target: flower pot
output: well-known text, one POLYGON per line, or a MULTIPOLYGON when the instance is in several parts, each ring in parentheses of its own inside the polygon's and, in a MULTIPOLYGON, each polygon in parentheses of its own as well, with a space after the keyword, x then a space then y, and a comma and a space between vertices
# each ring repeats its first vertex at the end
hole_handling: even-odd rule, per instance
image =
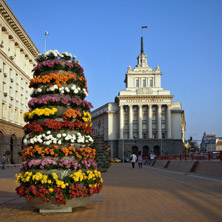
POLYGON ((39 209, 40 214, 41 213, 48 212, 71 212, 72 210, 72 208, 86 206, 90 199, 90 197, 78 197, 70 199, 69 199, 65 205, 61 204, 62 203, 57 203, 55 199, 54 198, 53 202, 42 202, 42 200, 35 198, 32 200, 27 200, 30 205, 35 208, 39 209))

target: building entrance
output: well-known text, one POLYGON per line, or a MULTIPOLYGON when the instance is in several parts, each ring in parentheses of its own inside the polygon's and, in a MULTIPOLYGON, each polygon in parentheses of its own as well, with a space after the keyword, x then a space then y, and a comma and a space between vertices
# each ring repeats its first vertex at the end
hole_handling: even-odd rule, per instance
POLYGON ((155 147, 154 145, 153 151, 156 156, 159 156, 160 154, 160 148, 157 144, 155 147))
POLYGON ((132 149, 132 153, 135 153, 133 154, 138 155, 138 147, 137 146, 133 146, 132 149))

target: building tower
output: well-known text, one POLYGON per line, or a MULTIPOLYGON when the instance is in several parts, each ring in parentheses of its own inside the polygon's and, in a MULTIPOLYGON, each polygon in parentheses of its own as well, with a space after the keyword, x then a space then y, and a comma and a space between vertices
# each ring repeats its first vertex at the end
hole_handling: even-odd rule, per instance
POLYGON ((139 56, 137 58, 137 64, 133 70, 130 65, 126 74, 125 75, 125 81, 126 86, 125 90, 121 90, 115 99, 115 103, 108 103, 92 112, 93 122, 93 126, 95 129, 95 134, 103 134, 106 142, 110 144, 113 156, 117 156, 121 159, 127 157, 133 152, 137 153, 140 149, 145 156, 151 151, 154 151, 157 155, 164 154, 182 153, 184 150, 184 137, 185 125, 184 112, 182 109, 180 102, 171 102, 174 97, 169 90, 164 90, 161 85, 161 80, 162 74, 160 71, 160 67, 157 65, 155 70, 148 65, 147 60, 147 56, 144 52, 143 45, 143 37, 141 37, 141 48, 139 56))

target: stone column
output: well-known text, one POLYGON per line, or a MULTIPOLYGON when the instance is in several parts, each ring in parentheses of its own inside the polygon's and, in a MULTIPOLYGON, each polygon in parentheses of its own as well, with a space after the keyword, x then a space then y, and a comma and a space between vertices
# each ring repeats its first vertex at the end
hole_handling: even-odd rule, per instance
POLYGON ((142 136, 142 105, 139 105, 139 116, 138 120, 139 134, 139 139, 140 139, 144 138, 142 136))
POLYGON ((162 139, 162 135, 161 122, 161 105, 158 105, 158 139, 162 139))
POLYGON ((149 134, 148 138, 151 139, 152 139, 152 105, 149 105, 148 118, 148 126, 149 134))
POLYGON ((133 139, 133 118, 132 105, 129 105, 129 139, 133 139))
POLYGON ((119 112, 120 127, 120 139, 123 139, 123 126, 124 128, 123 123, 123 118, 124 120, 123 113, 123 107, 124 106, 120 105, 119 112))
POLYGON ((168 105, 167 108, 167 138, 170 139, 171 139, 171 112, 170 105, 168 105))

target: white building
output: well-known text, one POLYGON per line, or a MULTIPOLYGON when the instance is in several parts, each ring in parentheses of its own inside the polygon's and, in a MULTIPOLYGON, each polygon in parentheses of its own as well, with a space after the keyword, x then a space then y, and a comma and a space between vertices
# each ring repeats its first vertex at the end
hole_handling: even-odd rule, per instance
POLYGON ((143 37, 141 37, 141 52, 137 59, 137 64, 133 70, 129 65, 125 79, 126 89, 120 91, 114 103, 108 103, 100 107, 92 112, 92 118, 94 130, 94 135, 104 135, 105 143, 111 146, 112 156, 122 158, 127 157, 133 152, 137 152, 140 150, 146 156, 149 151, 154 151, 157 155, 162 154, 171 154, 184 152, 184 135, 186 123, 185 122, 184 113, 180 102, 172 102, 174 96, 170 94, 170 91, 162 88, 161 83, 161 78, 162 74, 158 65, 154 71, 147 63, 147 57, 143 51, 143 37))
POLYGON ((12 158, 16 162, 18 162, 18 152, 21 151, 23 134, 24 135, 22 127, 24 126, 23 113, 28 111, 28 102, 30 99, 30 95, 29 82, 32 77, 32 73, 31 71, 36 65, 35 57, 40 53, 10 9, 4 1, 0 1, 0 156, 8 150, 12 151, 12 158))

